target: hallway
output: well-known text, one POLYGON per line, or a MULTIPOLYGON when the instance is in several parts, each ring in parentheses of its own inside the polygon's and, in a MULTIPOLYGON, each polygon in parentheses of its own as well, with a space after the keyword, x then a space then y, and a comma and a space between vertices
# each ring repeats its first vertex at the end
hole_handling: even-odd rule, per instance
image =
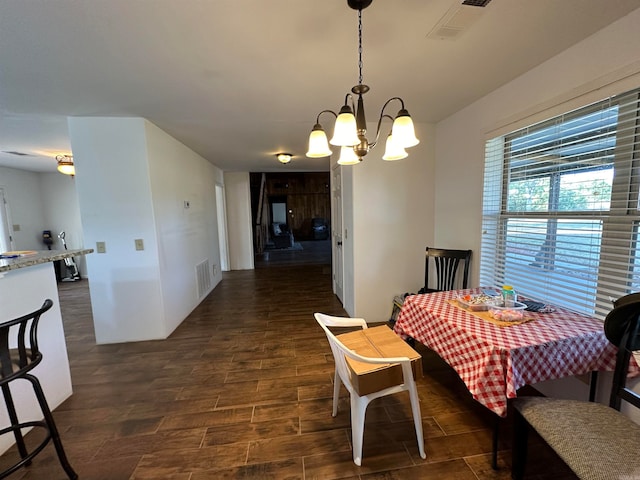
POLYGON ((326 240, 306 241, 295 242, 300 246, 300 249, 268 249, 262 254, 255 255, 255 267, 260 268, 272 266, 293 265, 326 265, 328 268, 331 264, 331 257, 332 253, 331 246, 331 239, 326 240))

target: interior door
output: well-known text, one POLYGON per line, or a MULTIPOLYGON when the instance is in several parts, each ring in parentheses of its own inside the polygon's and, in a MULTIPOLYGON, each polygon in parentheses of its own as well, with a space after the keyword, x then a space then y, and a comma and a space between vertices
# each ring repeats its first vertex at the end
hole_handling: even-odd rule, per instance
POLYGON ((335 165, 332 171, 331 187, 332 189, 332 218, 331 222, 332 230, 332 242, 333 290, 340 301, 344 304, 343 295, 344 274, 343 271, 343 250, 342 245, 343 241, 342 234, 343 229, 342 222, 342 187, 341 170, 339 166, 335 165))

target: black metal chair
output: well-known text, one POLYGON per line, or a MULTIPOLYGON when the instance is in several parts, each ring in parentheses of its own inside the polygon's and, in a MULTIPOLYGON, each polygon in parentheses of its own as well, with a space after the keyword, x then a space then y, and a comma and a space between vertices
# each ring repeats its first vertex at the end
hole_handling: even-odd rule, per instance
POLYGON ((472 250, 463 250, 443 249, 427 247, 425 259, 425 277, 424 286, 420 293, 428 293, 447 290, 453 290, 459 288, 467 288, 468 284, 469 268, 472 250), (435 267, 435 288, 429 288, 430 270, 430 263, 433 263, 435 267), (462 280, 459 285, 456 283, 458 279, 457 270, 462 261, 462 280))
POLYGON ((514 399, 514 434, 512 468, 512 479, 522 479, 525 471, 529 428, 533 428, 579 478, 588 480, 605 479, 626 479, 637 478, 640 473, 640 426, 619 411, 623 400, 640 409, 640 396, 625 385, 632 351, 640 349, 640 292, 622 297, 614 303, 614 308, 605 318, 604 331, 609 341, 618 347, 609 405, 591 402, 542 397, 523 397, 514 399))
POLYGON ((0 473, 0 478, 4 478, 16 471, 21 467, 30 465, 33 458, 42 451, 49 441, 53 441, 60 463, 70 479, 78 479, 77 475, 67 460, 58 431, 39 380, 29 372, 39 364, 43 357, 38 347, 37 330, 41 315, 50 309, 54 303, 48 298, 39 309, 23 316, 0 324, 0 386, 3 393, 10 422, 10 426, 0 430, 0 435, 13 433, 21 460, 9 468, 0 473), (35 421, 19 422, 9 384, 13 381, 20 379, 26 380, 31 383, 44 418, 42 421, 35 421), (45 438, 29 452, 23 436, 22 430, 30 427, 43 429, 46 433, 45 438), (10 347, 15 342, 16 347, 10 347))

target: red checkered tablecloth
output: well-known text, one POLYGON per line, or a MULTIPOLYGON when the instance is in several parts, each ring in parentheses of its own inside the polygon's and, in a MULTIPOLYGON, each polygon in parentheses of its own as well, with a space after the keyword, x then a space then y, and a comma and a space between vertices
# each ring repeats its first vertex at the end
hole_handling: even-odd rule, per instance
MULTIPOLYGON (((506 416, 507 400, 516 397, 516 390, 525 385, 547 380, 599 371, 613 371, 615 365, 616 347, 609 343, 604 334, 602 321, 557 307, 554 313, 542 313, 526 312, 535 319, 524 324, 501 327, 473 315, 446 301, 460 295, 481 293, 482 289, 474 289, 440 292, 406 297, 394 328, 399 335, 412 337, 437 353, 456 371, 476 400, 500 416, 506 416)), ((632 358, 629 374, 633 376, 640 374, 638 365, 632 358)))

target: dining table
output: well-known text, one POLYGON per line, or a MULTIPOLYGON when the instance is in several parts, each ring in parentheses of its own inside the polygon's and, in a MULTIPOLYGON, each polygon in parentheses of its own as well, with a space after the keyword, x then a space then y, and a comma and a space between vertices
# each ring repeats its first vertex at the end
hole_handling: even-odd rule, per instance
MULTIPOLYGON (((465 303, 457 299, 483 294, 488 288, 480 288, 444 291, 406 296, 394 326, 394 331, 405 339, 412 338, 434 351, 455 370, 475 400, 497 415, 493 441, 493 467, 497 469, 498 426, 500 418, 506 417, 508 400, 516 397, 519 389, 526 385, 533 385, 543 381, 591 373, 590 401, 595 398, 595 384, 598 371, 614 371, 617 348, 606 339, 602 320, 556 306, 541 312, 525 311, 521 320, 508 322, 493 319, 485 312, 470 311, 465 303)), ((640 376, 640 365, 632 358, 628 376, 640 376)))

